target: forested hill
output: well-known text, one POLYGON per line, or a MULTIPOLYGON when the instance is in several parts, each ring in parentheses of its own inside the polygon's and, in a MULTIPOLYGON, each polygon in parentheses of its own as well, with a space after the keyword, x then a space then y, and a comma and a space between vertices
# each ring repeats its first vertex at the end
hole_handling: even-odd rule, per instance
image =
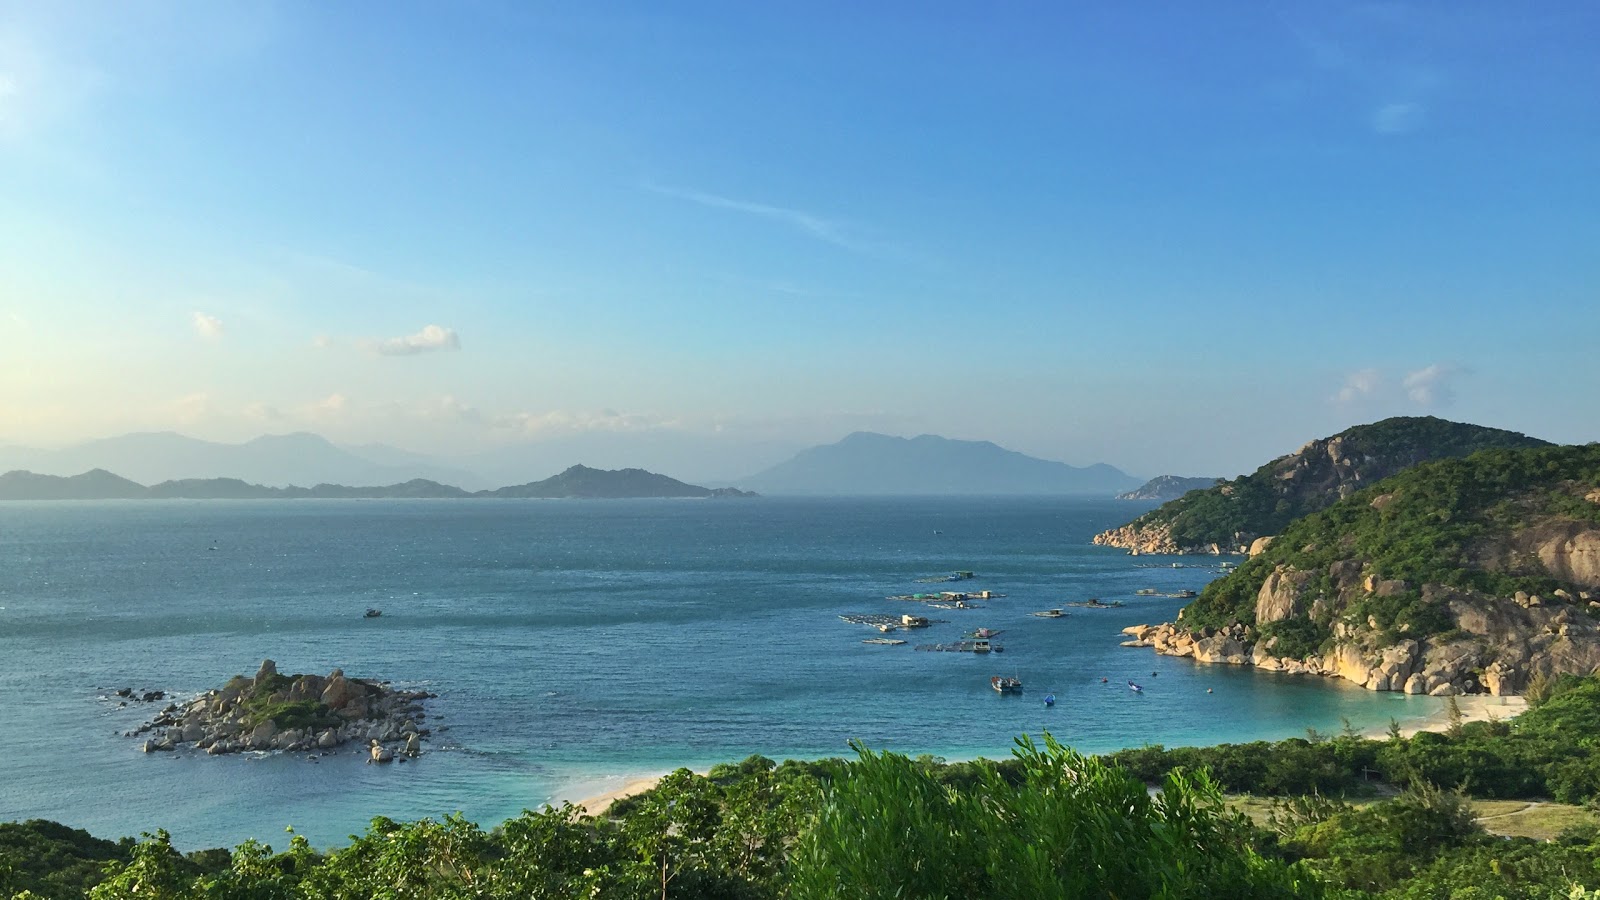
POLYGON ((1531 682, 1563 674, 1590 674, 1600 662, 1600 444, 1488 451, 1462 459, 1438 460, 1413 467, 1292 524, 1234 573, 1211 584, 1181 613, 1176 635, 1145 637, 1161 652, 1215 662, 1241 662, 1281 670, 1340 676, 1377 690, 1437 693, 1471 692, 1520 694, 1531 682))
POLYGON ((1096 535, 1094 543, 1146 553, 1233 552, 1245 551, 1256 538, 1275 535, 1296 518, 1325 508, 1364 487, 1426 460, 1463 457, 1483 449, 1549 447, 1548 442, 1510 431, 1426 417, 1397 417, 1350 428, 1334 436, 1312 441, 1294 453, 1274 460, 1251 473, 1202 491, 1191 492, 1141 516, 1128 525, 1096 535))
POLYGON ((754 494, 731 488, 712 489, 685 483, 667 476, 635 468, 615 470, 600 470, 581 465, 576 465, 546 480, 481 493, 479 496, 525 498, 636 498, 731 497, 746 497, 754 494))

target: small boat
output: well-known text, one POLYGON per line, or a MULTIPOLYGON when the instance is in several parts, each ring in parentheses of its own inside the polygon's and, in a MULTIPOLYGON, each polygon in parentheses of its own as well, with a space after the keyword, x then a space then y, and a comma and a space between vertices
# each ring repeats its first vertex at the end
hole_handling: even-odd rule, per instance
POLYGON ((967 639, 990 639, 996 637, 1002 633, 1002 631, 985 627, 981 627, 967 635, 967 639))
POLYGON ((1053 694, 1047 694, 1044 699, 1044 705, 1047 707, 1053 707, 1055 703, 1055 698, 1053 694))
POLYGON ((902 639, 880 638, 869 638, 863 640, 861 643, 879 645, 902 645, 908 642, 902 639))
POLYGON ((991 678, 991 687, 996 691, 1002 694, 1015 693, 1022 693, 1022 683, 1017 677, 995 676, 991 678))
POLYGON ((1140 685, 1130 680, 1126 683, 1131 691, 1138 693, 1142 693, 1144 689, 1140 685))
POLYGON ((1063 609, 1058 608, 1051 609, 1030 613, 1031 616, 1047 618, 1060 618, 1066 615, 1063 609))
POLYGON ((374 608, 367 608, 364 614, 364 618, 376 618, 381 616, 382 614, 381 610, 374 608))

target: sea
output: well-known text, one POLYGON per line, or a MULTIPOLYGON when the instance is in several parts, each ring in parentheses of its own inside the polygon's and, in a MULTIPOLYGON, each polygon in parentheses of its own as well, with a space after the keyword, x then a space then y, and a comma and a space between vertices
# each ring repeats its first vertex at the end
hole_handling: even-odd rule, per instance
POLYGON ((48 818, 109 838, 166 829, 181 850, 234 845, 250 837, 282 848, 289 828, 322 848, 344 845, 376 816, 405 820, 459 813, 487 828, 529 809, 610 791, 632 777, 765 755, 776 760, 851 755, 850 743, 953 760, 1008 756, 1018 735, 1050 735, 1088 754, 1141 745, 1202 745, 1374 729, 1439 713, 1438 699, 1366 691, 1341 681, 1205 665, 1120 646, 1126 625, 1170 621, 1187 600, 1136 593, 1197 590, 1219 575, 1218 558, 1133 556, 1089 543, 1095 532, 1124 523, 1154 504, 1100 499, 1015 497, 584 501, 541 500, 145 501, 0 504, 0 821, 48 818), (355 746, 330 755, 148 753, 126 735, 163 705, 124 702, 119 688, 193 697, 269 659, 284 673, 332 671, 430 691, 424 756, 404 764, 370 765, 355 746), (896 647, 862 643, 879 633, 839 617, 904 613, 940 619, 896 647), (933 609, 887 596, 941 590, 992 591, 975 609, 933 609), (996 654, 918 651, 916 645, 955 642, 979 627, 998 630, 996 654), (1029 614, 1094 597, 1121 607, 1071 608, 1058 620, 1029 614), (1002 696, 989 687, 994 674, 1021 678, 1023 694, 1002 696), (923 581, 961 569, 976 577, 950 585, 923 581))

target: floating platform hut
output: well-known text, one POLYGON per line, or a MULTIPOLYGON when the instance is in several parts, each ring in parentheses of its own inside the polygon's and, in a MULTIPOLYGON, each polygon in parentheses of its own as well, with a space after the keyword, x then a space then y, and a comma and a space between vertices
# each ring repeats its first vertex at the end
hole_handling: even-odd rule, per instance
POLYGON ((986 639, 978 639, 944 643, 916 645, 915 649, 919 651, 940 652, 965 652, 978 653, 1003 652, 1003 646, 993 645, 986 639))

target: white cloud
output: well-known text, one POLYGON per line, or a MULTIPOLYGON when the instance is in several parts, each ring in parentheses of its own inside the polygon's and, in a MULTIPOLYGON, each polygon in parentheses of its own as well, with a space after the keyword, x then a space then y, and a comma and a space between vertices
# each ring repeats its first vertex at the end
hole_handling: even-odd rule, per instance
POLYGON ((197 392, 177 399, 169 407, 172 417, 178 422, 185 425, 191 425, 210 418, 215 412, 210 395, 205 392, 197 392))
POLYGON ((192 325, 196 333, 205 340, 214 341, 220 339, 225 332, 221 320, 214 316, 196 310, 192 314, 192 325))
POLYGON ((332 346, 333 340, 329 335, 320 333, 313 336, 311 342, 311 346, 315 349, 327 349, 332 346))
POLYGON ((333 393, 327 397, 311 404, 308 409, 313 418, 334 418, 342 416, 348 407, 348 398, 340 393, 333 393))
POLYGON ((1381 371, 1375 368, 1368 368, 1351 373, 1335 397, 1336 401, 1342 404, 1350 404, 1374 394, 1383 387, 1384 379, 1381 371))
POLYGON ((374 351, 382 355, 401 356, 444 350, 460 350, 460 341, 456 332, 452 329, 430 324, 414 334, 405 336, 368 342, 368 346, 374 351))
POLYGON ((1421 127, 1424 119, 1425 109, 1419 102, 1395 102, 1383 105, 1374 112, 1371 123, 1373 130, 1380 134, 1392 135, 1412 132, 1421 127))
POLYGON ((1462 368, 1451 363, 1436 363, 1409 373, 1404 378, 1402 383, 1408 396, 1413 402, 1427 407, 1447 405, 1455 399, 1455 391, 1452 383, 1456 376, 1465 372, 1462 368))
POLYGON ((1357 405, 1370 408, 1393 409, 1405 406, 1407 402, 1426 408, 1449 405, 1455 398, 1454 380, 1468 371, 1455 363, 1441 362, 1408 372, 1397 379, 1377 368, 1368 368, 1351 372, 1332 400, 1340 406, 1357 405))

